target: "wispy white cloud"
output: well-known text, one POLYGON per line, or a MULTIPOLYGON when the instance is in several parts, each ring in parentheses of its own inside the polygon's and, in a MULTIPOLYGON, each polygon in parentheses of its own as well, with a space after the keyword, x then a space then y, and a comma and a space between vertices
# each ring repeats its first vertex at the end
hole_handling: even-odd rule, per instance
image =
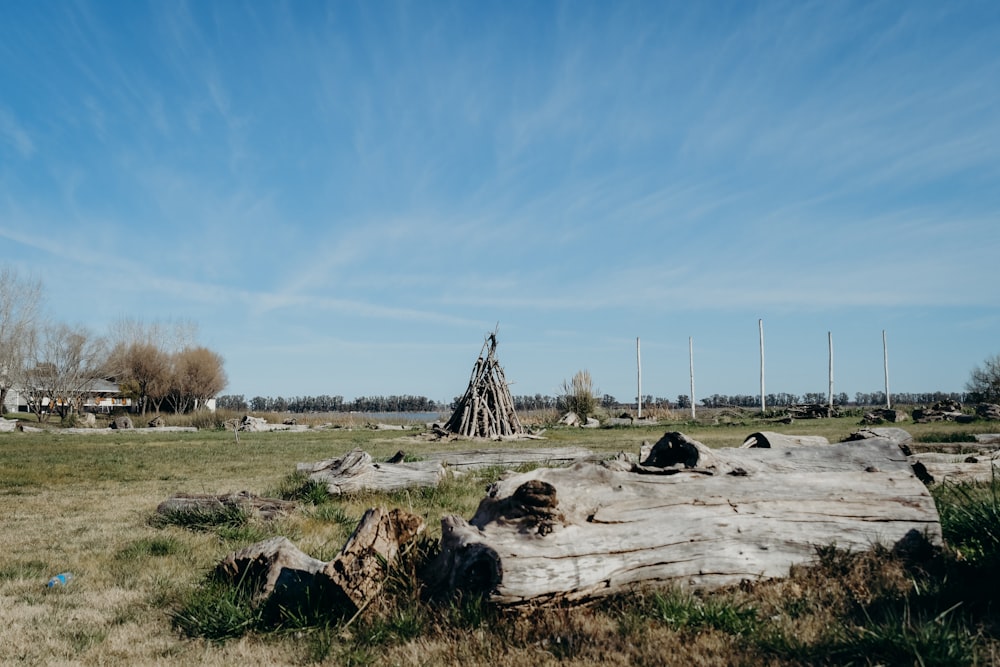
POLYGON ((12 147, 24 158, 29 158, 33 156, 35 152, 35 145, 29 133, 9 109, 0 105, 0 139, 12 147))

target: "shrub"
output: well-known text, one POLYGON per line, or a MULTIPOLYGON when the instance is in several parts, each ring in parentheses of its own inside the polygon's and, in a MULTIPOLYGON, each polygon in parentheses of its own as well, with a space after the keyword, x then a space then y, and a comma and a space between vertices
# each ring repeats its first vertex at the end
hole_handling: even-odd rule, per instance
POLYGON ((574 375, 571 381, 563 381, 562 388, 563 394, 560 398, 561 407, 566 411, 574 412, 583 420, 595 413, 598 403, 596 396, 598 392, 594 387, 590 373, 586 370, 581 370, 574 375))

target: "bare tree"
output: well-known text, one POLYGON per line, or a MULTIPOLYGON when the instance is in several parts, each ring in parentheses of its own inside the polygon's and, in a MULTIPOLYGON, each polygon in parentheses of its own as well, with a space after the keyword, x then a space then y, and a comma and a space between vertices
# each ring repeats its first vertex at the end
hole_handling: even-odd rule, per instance
POLYGON ((5 405, 8 393, 15 385, 22 381, 26 355, 30 343, 34 337, 42 291, 40 280, 22 279, 15 270, 6 267, 0 270, 0 409, 5 405))
POLYGON ((64 418, 81 408, 94 380, 104 376, 107 360, 106 341, 82 327, 71 327, 64 324, 50 324, 41 327, 39 334, 30 340, 28 359, 24 373, 24 387, 31 410, 42 420, 47 420, 55 410, 64 418))
POLYGON ((169 383, 171 365, 169 355, 152 343, 133 343, 122 352, 123 358, 121 362, 123 370, 120 385, 125 392, 133 393, 142 415, 146 415, 150 402, 166 393, 169 383))
POLYGON ((109 372, 118 382, 122 393, 132 397, 144 416, 152 405, 158 412, 163 402, 171 393, 173 362, 172 357, 193 344, 196 326, 186 321, 148 323, 141 320, 122 318, 111 327, 110 336, 113 346, 110 358, 109 372))
POLYGON ((173 356, 173 360, 170 387, 167 398, 176 413, 181 413, 192 407, 196 409, 223 390, 228 382, 224 367, 224 361, 220 355, 204 347, 187 347, 173 356))
POLYGON ((966 385, 966 389, 969 393, 972 400, 976 402, 985 402, 1000 403, 1000 354, 987 358, 982 365, 974 368, 966 385))

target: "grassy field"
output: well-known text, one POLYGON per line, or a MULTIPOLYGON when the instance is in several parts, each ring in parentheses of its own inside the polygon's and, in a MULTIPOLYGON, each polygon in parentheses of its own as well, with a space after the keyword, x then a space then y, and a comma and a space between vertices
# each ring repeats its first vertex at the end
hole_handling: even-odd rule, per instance
MULTIPOLYGON (((232 432, 203 430, 196 433, 70 435, 58 432, 0 434, 0 664, 148 664, 404 664, 578 665, 599 664, 994 664, 1000 661, 997 614, 1000 518, 996 487, 958 487, 936 490, 950 549, 920 562, 908 562, 880 549, 866 554, 846 554, 818 544, 816 566, 795 569, 787 580, 752 584, 701 596, 677 590, 641 590, 581 608, 507 614, 472 600, 433 604, 422 602, 413 575, 420 554, 432 549, 443 514, 470 516, 498 469, 446 482, 437 489, 325 499, 293 474, 297 462, 322 460, 361 446, 378 459, 402 450, 415 455, 444 446, 416 442, 408 432, 336 429, 289 433, 246 433, 236 442, 232 432), (429 534, 391 575, 388 596, 356 619, 325 618, 321 613, 262 620, 236 592, 212 588, 205 576, 226 553, 273 535, 286 535, 311 556, 329 560, 340 548, 365 509, 375 505, 400 506, 427 517, 429 534), (239 518, 198 528, 154 522, 155 506, 174 492, 219 493, 242 490, 303 500, 293 515, 269 525, 239 518), (45 588, 48 578, 66 570, 75 576, 65 587, 45 588)), ((622 450, 637 453, 643 441, 654 442, 667 430, 679 430, 712 447, 739 445, 748 434, 761 430, 823 435, 836 442, 857 429, 857 417, 779 425, 723 414, 708 423, 674 423, 653 427, 586 430, 548 429, 543 446, 581 445, 612 454, 622 450)), ((904 425, 920 441, 965 439, 973 433, 1000 430, 996 423, 904 425)), ((451 449, 471 449, 471 443, 452 443, 451 449)))

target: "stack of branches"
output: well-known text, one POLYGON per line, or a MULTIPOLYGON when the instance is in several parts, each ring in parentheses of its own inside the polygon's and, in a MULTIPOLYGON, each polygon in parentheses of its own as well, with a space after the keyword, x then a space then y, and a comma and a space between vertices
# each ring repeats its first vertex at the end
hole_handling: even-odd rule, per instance
POLYGON ((515 410, 513 400, 502 368, 496 358, 496 332, 488 335, 473 370, 467 390, 457 404, 454 412, 445 426, 445 430, 463 436, 496 439, 522 436, 525 432, 515 410))

